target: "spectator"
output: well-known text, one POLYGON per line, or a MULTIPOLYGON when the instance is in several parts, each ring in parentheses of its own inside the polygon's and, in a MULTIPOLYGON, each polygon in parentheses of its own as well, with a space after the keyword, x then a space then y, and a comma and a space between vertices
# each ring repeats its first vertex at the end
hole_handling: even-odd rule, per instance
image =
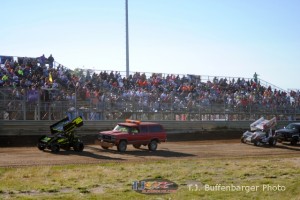
POLYGON ((255 72, 253 76, 255 84, 256 83, 258 82, 258 74, 255 72))
POLYGON ((46 58, 44 54, 40 57, 39 56, 39 61, 41 66, 44 67, 46 63, 46 58))
POLYGON ((52 69, 53 67, 54 58, 53 57, 51 53, 50 56, 48 58, 49 68, 52 69))
MULTIPOLYGON (((46 88, 57 88, 59 99, 74 99, 73 93, 76 87, 77 93, 77 98, 87 101, 93 101, 94 104, 109 106, 116 106, 121 109, 122 105, 126 101, 144 111, 150 110, 154 111, 171 109, 184 110, 190 110, 207 107, 215 103, 226 105, 231 109, 253 107, 270 109, 279 108, 287 109, 290 106, 299 107, 299 102, 300 96, 299 91, 292 91, 288 94, 283 91, 277 90, 271 87, 265 87, 261 85, 255 72, 253 79, 249 80, 241 78, 230 79, 214 77, 211 81, 203 81, 190 75, 181 77, 177 75, 168 74, 165 78, 163 75, 154 73, 148 77, 143 73, 137 72, 129 75, 129 77, 122 77, 119 72, 109 71, 111 72, 102 71, 98 74, 89 70, 87 74, 82 72, 77 74, 60 65, 55 69, 53 66, 54 59, 51 54, 48 59, 49 67, 42 66, 43 62, 42 56, 39 61, 42 64, 39 67, 34 59, 23 57, 17 60, 23 63, 13 63, 10 60, 0 67, 0 87, 19 87, 22 89, 32 87, 33 85, 46 88), (49 82, 49 71, 52 74, 53 82, 49 82)), ((125 110, 131 109, 128 105, 125 110)))

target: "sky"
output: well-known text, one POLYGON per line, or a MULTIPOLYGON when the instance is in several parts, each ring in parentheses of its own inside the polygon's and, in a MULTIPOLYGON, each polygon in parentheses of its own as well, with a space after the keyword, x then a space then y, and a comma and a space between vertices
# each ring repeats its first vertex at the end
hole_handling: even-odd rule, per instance
MULTIPOLYGON (((206 76, 239 77, 252 78, 255 71, 259 78, 282 89, 300 89, 300 0, 167 0, 128 0, 129 40, 129 66, 131 72, 151 72, 171 74, 192 74, 206 76)), ((0 0, 1 23, 0 40, 0 55, 28 57, 38 57, 44 54, 47 58, 51 53, 56 61, 71 69, 78 68, 100 70, 126 71, 125 0, 5 0, 0 0)))

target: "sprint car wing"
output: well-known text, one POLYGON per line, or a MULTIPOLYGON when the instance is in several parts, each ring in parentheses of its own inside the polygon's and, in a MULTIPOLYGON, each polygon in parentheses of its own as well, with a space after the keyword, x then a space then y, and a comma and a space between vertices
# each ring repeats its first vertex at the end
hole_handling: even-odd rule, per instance
POLYGON ((74 118, 71 122, 69 118, 70 117, 66 117, 59 121, 51 125, 50 128, 51 134, 54 134, 60 132, 68 132, 73 130, 77 127, 79 127, 83 125, 83 121, 81 116, 74 118))
POLYGON ((276 117, 273 117, 273 118, 269 120, 265 119, 262 116, 261 118, 251 124, 250 123, 250 127, 251 131, 260 130, 264 130, 272 128, 277 125, 276 117))

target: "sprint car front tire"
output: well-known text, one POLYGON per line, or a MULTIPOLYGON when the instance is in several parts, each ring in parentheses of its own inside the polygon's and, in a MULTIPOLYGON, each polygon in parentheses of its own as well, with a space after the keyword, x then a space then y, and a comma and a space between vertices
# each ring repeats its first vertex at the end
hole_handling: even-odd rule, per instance
POLYGON ((244 143, 246 143, 246 139, 243 135, 241 138, 241 142, 244 143))
POLYGON ((39 142, 37 146, 39 150, 43 151, 46 147, 46 146, 39 142))

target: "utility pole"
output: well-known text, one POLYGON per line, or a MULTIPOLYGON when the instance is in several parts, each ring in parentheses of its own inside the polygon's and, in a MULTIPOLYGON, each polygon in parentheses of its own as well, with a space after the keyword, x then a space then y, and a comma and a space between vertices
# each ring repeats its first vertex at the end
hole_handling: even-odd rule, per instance
POLYGON ((126 17, 126 77, 129 77, 129 40, 128 25, 128 0, 125 0, 126 17))

